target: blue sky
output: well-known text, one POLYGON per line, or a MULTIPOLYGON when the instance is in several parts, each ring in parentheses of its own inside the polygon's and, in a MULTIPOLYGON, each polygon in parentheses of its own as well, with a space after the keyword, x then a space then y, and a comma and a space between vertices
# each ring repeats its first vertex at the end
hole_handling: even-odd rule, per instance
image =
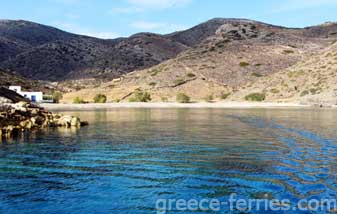
POLYGON ((174 31, 186 29, 200 23, 215 17, 232 18, 245 18, 257 20, 273 24, 291 27, 302 27, 319 24, 328 21, 337 21, 337 0, 227 0, 8 0, 1 0, 0 14, 0 19, 23 19, 57 27, 70 32, 105 38, 113 38, 123 36, 128 36, 138 32, 170 33, 174 31))

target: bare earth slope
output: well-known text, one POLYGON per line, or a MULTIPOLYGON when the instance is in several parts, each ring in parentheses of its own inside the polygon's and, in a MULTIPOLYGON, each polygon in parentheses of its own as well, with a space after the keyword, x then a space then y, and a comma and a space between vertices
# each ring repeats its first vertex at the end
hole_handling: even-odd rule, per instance
POLYGON ((191 97, 193 101, 210 100, 220 100, 226 98, 229 94, 234 94, 246 85, 295 65, 313 54, 319 53, 337 39, 337 25, 332 23, 303 29, 294 29, 275 26, 249 20, 235 19, 215 19, 200 25, 199 28, 193 28, 180 34, 171 34, 177 40, 191 47, 174 58, 148 69, 133 72, 93 89, 83 90, 65 95, 65 101, 70 102, 75 97, 81 97, 89 101, 98 93, 108 94, 108 101, 127 101, 137 91, 146 91, 150 93, 153 101, 175 101, 177 93, 184 93, 191 97), (209 28, 211 33, 200 41, 196 40, 204 30, 208 32, 209 28))
POLYGON ((302 61, 291 67, 285 70, 269 76, 260 78, 260 79, 248 85, 247 85, 231 96, 231 99, 238 100, 243 100, 245 96, 253 92, 264 93, 267 101, 283 101, 291 102, 295 101, 307 104, 327 104, 332 105, 337 104, 337 43, 316 54, 307 57, 302 61))

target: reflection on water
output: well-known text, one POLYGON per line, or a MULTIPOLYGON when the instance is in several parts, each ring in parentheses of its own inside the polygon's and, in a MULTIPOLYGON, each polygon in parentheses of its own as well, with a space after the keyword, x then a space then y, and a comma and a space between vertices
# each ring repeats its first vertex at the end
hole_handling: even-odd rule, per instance
POLYGON ((147 213, 154 213, 155 200, 161 198, 179 198, 192 199, 210 198, 227 199, 230 193, 236 193, 242 198, 256 198, 266 194, 273 198, 287 198, 293 201, 303 198, 336 198, 337 194, 336 174, 337 170, 337 139, 336 128, 337 110, 257 110, 173 109, 125 109, 110 111, 67 112, 90 122, 90 126, 79 129, 54 129, 39 131, 15 140, 2 143, 0 150, 0 213, 7 213, 147 213))

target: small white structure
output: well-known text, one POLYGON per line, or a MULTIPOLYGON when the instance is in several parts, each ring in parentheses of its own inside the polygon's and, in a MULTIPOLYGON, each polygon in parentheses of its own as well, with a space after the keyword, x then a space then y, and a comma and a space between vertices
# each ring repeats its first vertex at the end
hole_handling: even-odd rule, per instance
POLYGON ((39 103, 43 101, 43 93, 41 92, 25 92, 21 90, 21 86, 10 86, 9 89, 14 91, 21 95, 22 96, 29 99, 33 102, 39 102, 39 103))

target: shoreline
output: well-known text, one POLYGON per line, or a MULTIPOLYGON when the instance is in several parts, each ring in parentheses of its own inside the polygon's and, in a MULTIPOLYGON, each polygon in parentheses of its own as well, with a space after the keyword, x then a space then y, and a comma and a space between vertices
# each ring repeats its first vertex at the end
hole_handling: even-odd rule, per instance
POLYGON ((314 106, 310 105, 307 105, 295 103, 284 103, 262 102, 261 103, 255 102, 216 102, 214 103, 185 103, 187 104, 179 103, 108 103, 100 104, 96 103, 80 104, 41 104, 40 106, 45 108, 49 110, 91 110, 108 109, 131 108, 163 108, 161 109, 168 108, 198 108, 231 109, 256 109, 263 108, 267 109, 290 108, 310 108, 314 106))

